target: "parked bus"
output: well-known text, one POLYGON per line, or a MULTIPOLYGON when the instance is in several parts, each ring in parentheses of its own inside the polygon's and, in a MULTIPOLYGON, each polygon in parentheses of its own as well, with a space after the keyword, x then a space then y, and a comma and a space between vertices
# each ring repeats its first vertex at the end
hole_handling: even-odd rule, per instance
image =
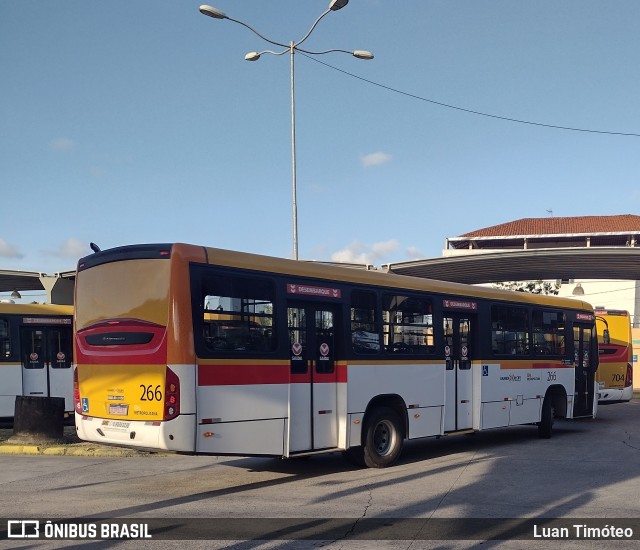
POLYGON ((0 302, 0 375, 2 380, 0 384, 0 418, 10 418, 14 416, 16 396, 65 397, 65 410, 70 417, 73 410, 73 374, 72 363, 73 341, 73 306, 37 304, 19 304, 7 302, 0 302))
POLYGON ((599 354, 599 366, 596 376, 596 381, 599 386, 599 399, 600 403, 627 402, 633 398, 633 355, 631 326, 629 312, 621 310, 615 310, 595 309, 599 354))
POLYGON ((554 418, 594 417, 597 405, 594 378, 598 359, 594 312, 588 304, 574 300, 408 277, 372 270, 358 270, 181 244, 129 245, 99 252, 79 260, 76 282, 75 348, 77 365, 74 388, 77 433, 82 440, 141 448, 219 455, 264 455, 286 457, 341 451, 353 462, 371 467, 389 466, 398 459, 404 440, 536 423, 540 437, 550 437, 554 418))

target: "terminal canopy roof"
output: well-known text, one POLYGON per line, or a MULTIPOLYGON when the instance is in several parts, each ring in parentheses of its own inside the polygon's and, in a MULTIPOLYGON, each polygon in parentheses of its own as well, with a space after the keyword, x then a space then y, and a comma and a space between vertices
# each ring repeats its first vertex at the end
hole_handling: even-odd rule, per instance
POLYGON ((384 268, 393 273, 410 276, 473 284, 503 281, 555 280, 576 278, 595 279, 640 280, 640 247, 587 247, 583 248, 557 248, 492 252, 478 252, 428 259, 388 264, 384 268))
POLYGON ((50 275, 40 272, 16 270, 0 270, 0 292, 46 291, 48 296, 47 302, 52 303, 67 304, 72 303, 73 287, 75 283, 75 271, 70 271, 57 273, 50 275))

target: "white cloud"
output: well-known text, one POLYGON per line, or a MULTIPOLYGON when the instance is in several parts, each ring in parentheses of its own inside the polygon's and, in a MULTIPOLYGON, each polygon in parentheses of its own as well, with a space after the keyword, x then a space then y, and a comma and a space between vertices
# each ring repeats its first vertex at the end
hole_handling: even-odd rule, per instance
POLYGON ((7 258, 23 258, 24 256, 19 250, 12 245, 7 242, 4 239, 0 238, 0 257, 7 258))
POLYGON ((89 246, 89 243, 75 238, 68 238, 57 249, 46 253, 49 255, 61 258, 67 258, 78 259, 91 253, 89 246))
POLYGON ((74 141, 70 139, 64 138, 59 138, 50 142, 49 146, 50 146, 51 150, 58 152, 66 152, 74 149, 76 145, 74 141))
POLYGON ((365 168, 373 166, 379 166, 388 162, 392 160, 392 156, 386 153, 382 152, 376 152, 360 156, 362 164, 365 168))
POLYGON ((412 260, 420 259, 424 259, 424 255, 417 247, 413 246, 409 246, 406 250, 406 254, 409 259, 412 260))
POLYGON ((350 244, 342 249, 335 252, 330 255, 330 261, 336 262, 373 265, 377 267, 390 263, 411 260, 423 259, 425 256, 416 246, 408 246, 402 250, 399 242, 393 238, 389 240, 377 242, 370 245, 358 241, 354 241, 350 244))
POLYGON ((336 262, 379 265, 378 264, 386 262, 391 254, 398 250, 400 244, 395 240, 388 240, 370 245, 356 241, 331 255, 331 261, 336 262))
POLYGON ((73 238, 68 238, 62 245, 60 249, 60 254, 67 257, 71 257, 78 258, 84 256, 90 253, 89 243, 73 238))

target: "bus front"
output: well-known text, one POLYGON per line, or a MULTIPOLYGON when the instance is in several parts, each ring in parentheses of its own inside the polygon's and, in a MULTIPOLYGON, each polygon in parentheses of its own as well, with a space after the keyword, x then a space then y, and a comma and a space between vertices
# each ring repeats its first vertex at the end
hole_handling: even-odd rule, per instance
POLYGON ((629 312, 622 310, 613 310, 595 309, 598 338, 599 358, 600 364, 595 377, 599 387, 599 402, 604 403, 626 402, 631 400, 633 396, 633 361, 632 334, 629 312))
POLYGON ((190 334, 181 335, 181 331, 189 332, 191 314, 189 300, 180 299, 180 293, 188 292, 188 263, 183 256, 189 248, 182 245, 140 245, 116 248, 94 254, 79 261, 76 282, 75 311, 75 348, 74 397, 76 428, 79 438, 88 441, 142 448, 190 452, 194 450, 195 416, 195 361, 192 346, 175 346, 175 342, 191 342, 190 334))

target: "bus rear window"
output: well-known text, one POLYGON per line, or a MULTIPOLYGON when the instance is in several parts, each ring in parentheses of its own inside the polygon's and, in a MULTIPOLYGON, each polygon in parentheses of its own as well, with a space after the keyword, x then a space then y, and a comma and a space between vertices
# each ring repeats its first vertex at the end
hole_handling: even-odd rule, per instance
POLYGON ((78 331, 109 319, 133 319, 147 322, 166 327, 168 323, 168 298, 170 286, 170 272, 171 262, 160 259, 136 259, 100 264, 78 272, 76 286, 76 326, 78 331))

